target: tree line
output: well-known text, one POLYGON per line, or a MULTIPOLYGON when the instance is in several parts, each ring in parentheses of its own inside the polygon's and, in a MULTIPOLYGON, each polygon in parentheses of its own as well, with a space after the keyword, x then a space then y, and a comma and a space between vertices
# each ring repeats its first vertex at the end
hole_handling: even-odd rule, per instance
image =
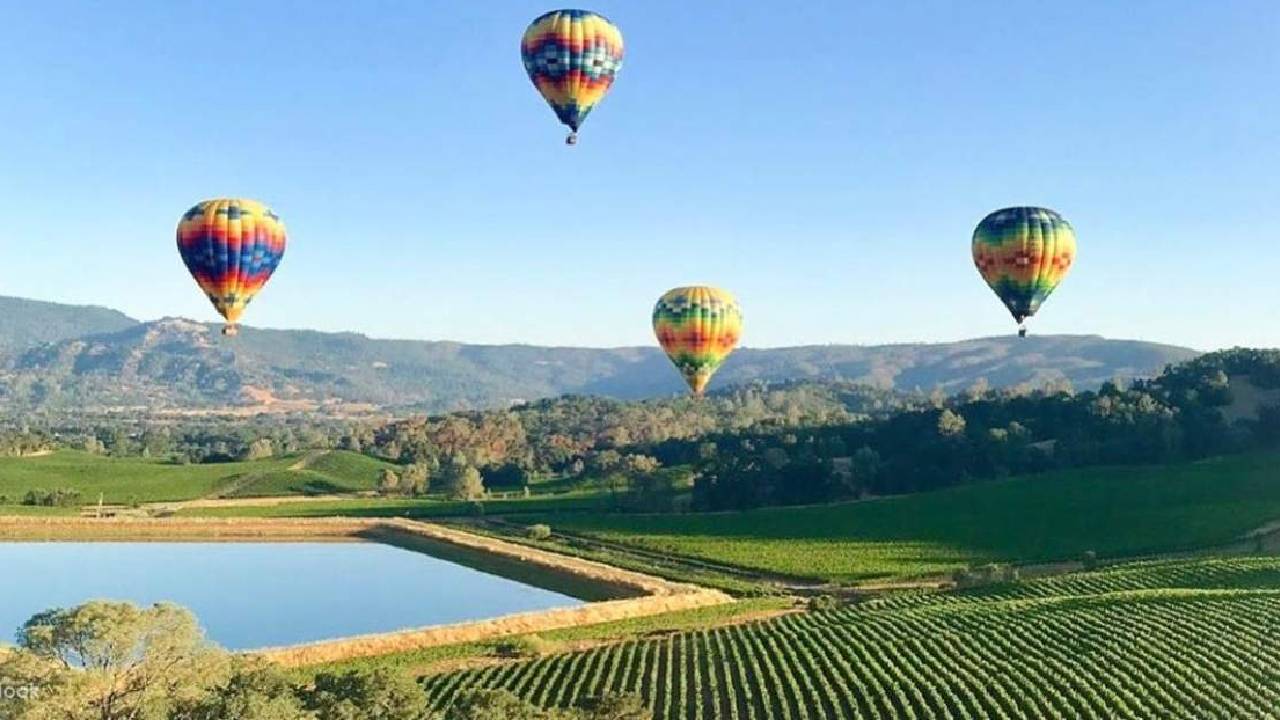
POLYGON ((1271 446, 1280 441, 1280 351, 1238 349, 1206 355, 1167 369, 1157 377, 1078 393, 1063 381, 994 390, 983 380, 954 397, 940 392, 898 392, 844 382, 749 383, 701 399, 675 398, 634 402, 575 396, 543 400, 504 410, 351 422, 295 417, 259 417, 240 421, 117 419, 82 424, 26 418, 0 431, 0 448, 29 453, 57 446, 120 457, 152 457, 185 464, 251 460, 315 449, 346 449, 400 465, 384 472, 379 487, 385 494, 414 495, 445 489, 454 497, 474 499, 489 491, 521 491, 535 481, 607 489, 620 509, 663 511, 687 507, 710 510, 812 502, 922 491, 1014 474, 1092 465, 1168 462, 1271 446))
POLYGON ((662 465, 696 467, 692 498, 695 509, 712 510, 817 502, 856 497, 928 491, 959 484, 1058 468, 1174 462, 1280 446, 1280 351, 1233 350, 1204 356, 1127 387, 1108 382, 1096 391, 1076 393, 1065 387, 1028 392, 994 391, 980 384, 964 394, 935 402, 932 407, 902 411, 882 419, 798 430, 709 435, 698 439, 665 441, 647 449, 662 465))
POLYGON ((234 655, 206 640, 196 618, 184 607, 163 603, 144 608, 128 603, 93 601, 73 608, 49 610, 35 615, 18 630, 16 647, 0 647, 0 720, 376 720, 652 720, 652 715, 637 696, 616 694, 580 698, 572 709, 542 710, 502 691, 474 691, 461 695, 444 712, 433 712, 423 689, 412 678, 383 669, 368 671, 322 672, 305 679, 248 655, 234 655))

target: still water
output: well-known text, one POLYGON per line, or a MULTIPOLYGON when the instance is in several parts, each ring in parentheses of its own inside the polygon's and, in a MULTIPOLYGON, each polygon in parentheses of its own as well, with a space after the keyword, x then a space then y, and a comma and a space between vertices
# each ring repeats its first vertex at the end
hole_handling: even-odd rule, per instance
POLYGON ((212 640, 230 649, 250 649, 485 618, 517 612, 578 605, 580 600, 395 546, 366 542, 272 542, 250 543, 162 542, 64 542, 48 543, 0 542, 0 645, 12 639, 17 628, 36 612, 55 607, 69 607, 91 599, 126 600, 145 605, 166 600, 192 609, 212 640))

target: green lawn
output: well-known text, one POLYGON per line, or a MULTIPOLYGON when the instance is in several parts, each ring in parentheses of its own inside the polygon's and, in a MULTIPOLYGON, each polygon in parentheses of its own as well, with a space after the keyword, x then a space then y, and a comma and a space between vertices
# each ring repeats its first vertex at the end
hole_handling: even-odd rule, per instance
POLYGON ((106 503, 153 502, 189 500, 226 492, 231 495, 279 495, 352 492, 374 488, 381 468, 391 466, 378 460, 342 451, 334 451, 314 458, 302 469, 289 469, 303 460, 303 456, 290 456, 250 462, 192 465, 180 465, 161 460, 105 457, 64 449, 47 456, 22 458, 0 458, 0 496, 5 496, 8 503, 18 503, 29 490, 75 489, 81 493, 81 501, 87 504, 96 503, 100 493, 106 503))
POLYGON ((981 561, 1037 562, 1076 558, 1089 549, 1107 558, 1194 548, 1227 542, 1280 516, 1280 455, 1272 453, 1220 458, 1175 466, 1075 470, 972 485, 940 492, 862 502, 797 508, 775 508, 736 513, 647 516, 580 514, 545 519, 558 529, 580 532, 649 549, 710 560, 772 573, 842 582, 929 574, 981 561))

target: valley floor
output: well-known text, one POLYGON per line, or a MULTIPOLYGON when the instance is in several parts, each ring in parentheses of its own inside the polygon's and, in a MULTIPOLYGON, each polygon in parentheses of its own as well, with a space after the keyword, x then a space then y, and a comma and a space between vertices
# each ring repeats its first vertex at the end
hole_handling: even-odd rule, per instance
MULTIPOLYGON (((1272 556, 1280 510, 1280 455, 1262 453, 1177 465, 1061 472, 873 501, 712 514, 626 515, 597 512, 599 497, 566 495, 486 502, 484 517, 474 517, 471 504, 353 498, 296 503, 270 500, 186 508, 182 514, 265 516, 436 516, 529 548, 558 552, 755 599, 646 617, 381 654, 295 669, 301 677, 321 669, 385 668, 423 678, 425 691, 438 709, 469 688, 502 688, 543 706, 563 705, 606 690, 638 692, 661 720, 813 720, 829 718, 1280 718, 1280 557, 1272 556), (957 568, 992 562, 1016 564, 1046 576, 964 590, 902 592, 901 587, 930 585, 957 568), (841 609, 807 612, 794 594, 840 594, 855 600, 841 609), (536 522, 550 525, 551 537, 530 538, 527 530, 536 522), (1086 555, 1103 559, 1098 569, 1079 570, 1086 555)), ((339 456, 326 471, 360 487, 376 468, 339 456)), ((84 459, 59 453, 30 461, 66 468, 84 459)), ((298 473, 282 461, 272 461, 272 473, 298 473)), ((224 476, 201 478, 192 487, 222 484, 224 476)))

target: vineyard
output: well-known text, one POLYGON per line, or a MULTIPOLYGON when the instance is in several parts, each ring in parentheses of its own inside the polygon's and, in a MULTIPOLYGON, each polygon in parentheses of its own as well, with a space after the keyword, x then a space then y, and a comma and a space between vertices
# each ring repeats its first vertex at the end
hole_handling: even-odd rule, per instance
POLYGON ((554 528, 652 551, 789 576, 841 583, 942 573, 970 564, 992 562, 1039 563, 1078 558, 1085 551, 1095 551, 1099 557, 1129 557, 1207 547, 1231 541, 1280 516, 1280 457, 1273 452, 1162 466, 1075 469, 871 501, 800 507, 774 507, 742 512, 663 515, 569 514, 544 519, 554 528))
POLYGON ((456 692, 472 687, 504 688, 543 706, 566 706, 577 698, 610 690, 638 692, 661 719, 732 720, 816 720, 820 718, 1097 718, 1280 718, 1280 558, 1248 558, 1135 563, 1108 569, 955 594, 919 594, 864 603, 836 611, 790 615, 762 622, 681 633, 426 678, 425 687, 435 707, 444 708, 456 692))

